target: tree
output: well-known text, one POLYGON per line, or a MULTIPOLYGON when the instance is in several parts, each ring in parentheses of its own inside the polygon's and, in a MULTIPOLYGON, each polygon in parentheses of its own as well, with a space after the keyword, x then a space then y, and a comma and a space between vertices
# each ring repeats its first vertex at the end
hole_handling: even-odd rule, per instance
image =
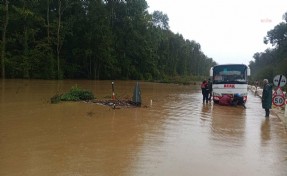
POLYGON ((60 0, 58 0, 58 15, 57 36, 57 44, 56 42, 57 48, 57 78, 59 79, 61 78, 60 71, 60 51, 62 46, 62 42, 60 34, 61 30, 61 26, 62 10, 62 1, 60 0))
POLYGON ((6 50, 6 36, 8 23, 9 19, 9 15, 8 0, 4 0, 4 7, 0 7, 3 8, 3 25, 2 34, 1 51, 1 75, 2 79, 5 79, 5 66, 6 50))
POLYGON ((9 77, 14 77, 30 78, 31 76, 32 68, 36 59, 31 55, 34 55, 36 50, 36 46, 38 43, 40 37, 41 39, 41 31, 44 26, 44 19, 41 17, 36 9, 38 9, 38 4, 36 0, 27 2, 28 1, 21 0, 17 1, 9 1, 14 4, 11 4, 10 16, 11 20, 9 26, 7 30, 8 37, 7 42, 7 52, 9 55, 9 60, 7 60, 7 66, 9 77))
POLYGON ((69 78, 98 79, 145 79, 149 80, 164 79, 175 76, 182 77, 209 73, 205 70, 212 62, 200 49, 200 44, 187 40, 180 34, 174 34, 169 28, 167 15, 159 11, 149 14, 147 10, 147 4, 145 0, 47 0, 43 1, 35 0, 9 0, 9 26, 5 24, 6 15, 5 6, 1 4, 1 14, 3 18, 0 30, 2 35, 1 46, 1 76, 4 72, 7 78, 28 78, 57 79, 69 78))
POLYGON ((166 14, 162 14, 164 13, 160 11, 154 11, 152 15, 152 21, 153 25, 160 28, 164 30, 168 30, 169 28, 169 23, 168 25, 169 20, 168 16, 166 14))
POLYGON ((264 43, 266 44, 270 43, 274 46, 279 47, 277 48, 286 47, 287 45, 287 24, 284 22, 283 22, 273 27, 275 28, 267 32, 267 36, 264 39, 264 43))
POLYGON ((283 16, 283 20, 285 20, 286 21, 280 23, 277 25, 271 30, 267 32, 267 36, 263 38, 265 44, 271 43, 274 48, 270 48, 265 50, 264 52, 256 53, 255 53, 253 57, 255 61, 251 61, 249 65, 253 74, 252 73, 254 79, 272 78, 276 74, 287 74, 287 69, 286 67, 287 61, 287 11, 283 16))

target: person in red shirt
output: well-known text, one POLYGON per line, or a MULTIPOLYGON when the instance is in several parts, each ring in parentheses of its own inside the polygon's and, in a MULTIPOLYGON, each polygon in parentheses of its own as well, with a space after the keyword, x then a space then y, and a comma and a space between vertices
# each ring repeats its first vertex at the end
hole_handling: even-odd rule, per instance
POLYGON ((203 98, 203 104, 204 102, 208 103, 209 89, 208 84, 206 80, 204 80, 201 85, 202 92, 203 98))
POLYGON ((223 95, 221 99, 219 100, 219 104, 225 106, 230 106, 231 104, 232 99, 230 95, 223 95))

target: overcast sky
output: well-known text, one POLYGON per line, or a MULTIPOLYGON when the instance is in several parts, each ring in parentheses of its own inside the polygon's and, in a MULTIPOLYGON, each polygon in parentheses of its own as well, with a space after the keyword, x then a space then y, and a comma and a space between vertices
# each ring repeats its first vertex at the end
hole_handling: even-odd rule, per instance
POLYGON ((283 21, 282 17, 285 12, 287 12, 287 0, 146 0, 149 6, 149 12, 151 13, 156 10, 161 11, 169 17, 169 25, 172 32, 182 34, 185 39, 194 40, 200 44, 203 52, 219 64, 232 63, 240 63, 249 64, 249 61, 253 60, 254 53, 258 52, 262 52, 270 46, 264 44, 263 39, 267 34, 268 31, 272 29, 278 24, 283 21))

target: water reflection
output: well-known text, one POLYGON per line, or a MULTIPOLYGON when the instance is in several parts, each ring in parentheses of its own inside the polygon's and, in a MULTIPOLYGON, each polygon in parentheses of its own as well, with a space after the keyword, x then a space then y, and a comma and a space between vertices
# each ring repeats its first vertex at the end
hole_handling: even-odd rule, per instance
POLYGON ((202 104, 201 112, 200 115, 200 119, 204 121, 210 121, 212 109, 213 107, 211 103, 209 104, 202 104))
POLYGON ((242 140, 244 140, 245 126, 245 110, 240 107, 228 107, 217 105, 215 105, 214 110, 213 108, 211 127, 211 134, 214 138, 214 140, 219 141, 225 141, 231 145, 235 145, 242 144, 242 140))
POLYGON ((262 121, 261 128, 261 136, 262 142, 263 144, 270 140, 271 139, 270 134, 271 128, 270 130, 271 126, 270 128, 270 122, 269 118, 266 118, 266 119, 262 121))

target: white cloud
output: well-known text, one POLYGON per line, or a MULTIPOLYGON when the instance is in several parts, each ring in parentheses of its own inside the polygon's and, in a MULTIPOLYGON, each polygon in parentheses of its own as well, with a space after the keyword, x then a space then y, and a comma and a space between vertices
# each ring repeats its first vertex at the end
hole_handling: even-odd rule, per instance
POLYGON ((263 37, 276 25, 282 21, 282 16, 287 10, 287 0, 227 0, 172 0, 146 0, 149 6, 150 6, 149 11, 159 10, 168 15, 170 28, 173 32, 182 34, 187 39, 194 40, 201 44, 202 50, 207 56, 212 58, 217 62, 221 64, 228 63, 243 63, 247 64, 253 59, 252 57, 254 53, 263 51, 270 46, 268 46, 263 43, 263 37))

